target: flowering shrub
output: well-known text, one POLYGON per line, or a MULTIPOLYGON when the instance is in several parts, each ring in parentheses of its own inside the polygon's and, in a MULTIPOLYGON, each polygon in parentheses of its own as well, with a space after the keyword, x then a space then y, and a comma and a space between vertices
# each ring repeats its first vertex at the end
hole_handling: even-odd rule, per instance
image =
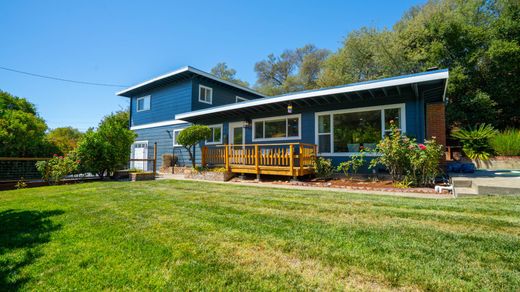
POLYGON ((371 161, 370 167, 373 168, 379 164, 386 167, 394 181, 403 182, 407 184, 418 186, 432 185, 436 176, 440 173, 439 163, 443 153, 443 146, 438 144, 434 139, 430 140, 426 140, 424 144, 417 144, 415 139, 411 139, 401 134, 400 130, 391 121, 391 132, 388 136, 381 140, 377 146, 377 150, 381 155, 371 161))
POLYGON ((317 177, 322 179, 326 179, 330 178, 333 174, 334 172, 334 168, 331 159, 327 159, 322 157, 316 157, 313 162, 317 177))
POLYGON ((75 172, 79 165, 80 161, 73 158, 73 157, 65 155, 66 156, 59 156, 55 153, 52 159, 45 161, 37 161, 36 166, 37 170, 42 174, 42 178, 50 184, 59 183, 62 179, 64 177, 75 172))
POLYGON ((349 177, 349 171, 350 171, 355 175, 361 166, 362 167, 365 163, 365 153, 362 148, 360 152, 361 153, 351 156, 348 161, 342 162, 338 165, 337 170, 339 171, 343 171, 346 177, 349 177))

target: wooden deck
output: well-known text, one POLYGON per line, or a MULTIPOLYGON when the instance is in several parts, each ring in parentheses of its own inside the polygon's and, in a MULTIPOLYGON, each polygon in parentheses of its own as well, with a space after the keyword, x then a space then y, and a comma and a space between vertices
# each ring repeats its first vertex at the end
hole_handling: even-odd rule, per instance
POLYGON ((285 144, 250 144, 230 145, 204 146, 202 149, 202 165, 210 167, 223 167, 228 171, 234 173, 243 173, 291 176, 296 177, 314 173, 313 161, 316 155, 317 146, 313 144, 299 143, 287 143, 285 144))

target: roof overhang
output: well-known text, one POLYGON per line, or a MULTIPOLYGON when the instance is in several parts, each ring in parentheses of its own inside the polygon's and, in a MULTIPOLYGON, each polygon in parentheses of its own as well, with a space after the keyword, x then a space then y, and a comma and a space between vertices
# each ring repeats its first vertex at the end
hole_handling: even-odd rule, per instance
POLYGON ((189 122, 195 122, 199 120, 209 119, 213 117, 231 117, 239 115, 244 116, 267 110, 282 110, 289 104, 295 103, 304 107, 312 107, 335 103, 345 103, 352 102, 356 100, 367 100, 385 97, 389 98, 396 97, 402 97, 407 94, 417 97, 421 97, 428 101, 444 101, 449 72, 446 68, 441 70, 429 71, 415 74, 388 78, 345 85, 336 87, 307 91, 293 93, 279 96, 262 98, 249 101, 178 114, 175 117, 176 120, 183 120, 189 122))
POLYGON ((116 93, 116 95, 121 96, 130 97, 135 96, 153 88, 165 85, 176 81, 189 79, 196 75, 204 77, 217 82, 221 83, 258 96, 262 97, 265 96, 251 89, 231 82, 217 77, 213 75, 190 66, 187 66, 149 80, 123 90, 116 93))

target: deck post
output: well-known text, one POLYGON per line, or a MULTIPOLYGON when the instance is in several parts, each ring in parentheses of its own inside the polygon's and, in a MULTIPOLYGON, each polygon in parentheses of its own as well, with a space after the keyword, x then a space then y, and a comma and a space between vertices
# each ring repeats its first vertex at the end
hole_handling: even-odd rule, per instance
POLYGON ((225 152, 224 150, 225 158, 224 156, 225 161, 225 165, 226 171, 230 172, 228 171, 230 170, 229 159, 229 151, 227 143, 225 146, 225 152))
POLYGON ((289 160, 290 166, 289 164, 290 170, 290 175, 293 176, 294 176, 294 145, 292 144, 289 145, 290 157, 290 162, 289 160))
POLYGON ((254 147, 254 152, 255 166, 255 170, 257 177, 257 181, 260 181, 259 164, 259 149, 258 144, 255 144, 254 147))
POLYGON ((157 142, 154 143, 153 153, 154 157, 153 162, 153 170, 154 176, 157 175, 156 169, 157 163, 157 142))
POLYGON ((300 177, 302 174, 303 176, 304 156, 303 154, 304 150, 302 146, 302 142, 298 143, 299 147, 299 153, 298 158, 299 156, 299 173, 300 177))

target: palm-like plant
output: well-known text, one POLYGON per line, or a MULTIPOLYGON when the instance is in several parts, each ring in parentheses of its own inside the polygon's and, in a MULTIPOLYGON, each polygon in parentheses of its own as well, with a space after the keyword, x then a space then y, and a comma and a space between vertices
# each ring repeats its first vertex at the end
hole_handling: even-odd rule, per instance
POLYGON ((494 127, 488 124, 481 124, 474 127, 470 127, 466 129, 461 129, 456 131, 452 133, 452 137, 453 137, 459 140, 463 143, 463 150, 466 155, 471 159, 480 160, 484 161, 489 159, 492 154, 492 149, 489 140, 496 135, 497 132, 494 127))

